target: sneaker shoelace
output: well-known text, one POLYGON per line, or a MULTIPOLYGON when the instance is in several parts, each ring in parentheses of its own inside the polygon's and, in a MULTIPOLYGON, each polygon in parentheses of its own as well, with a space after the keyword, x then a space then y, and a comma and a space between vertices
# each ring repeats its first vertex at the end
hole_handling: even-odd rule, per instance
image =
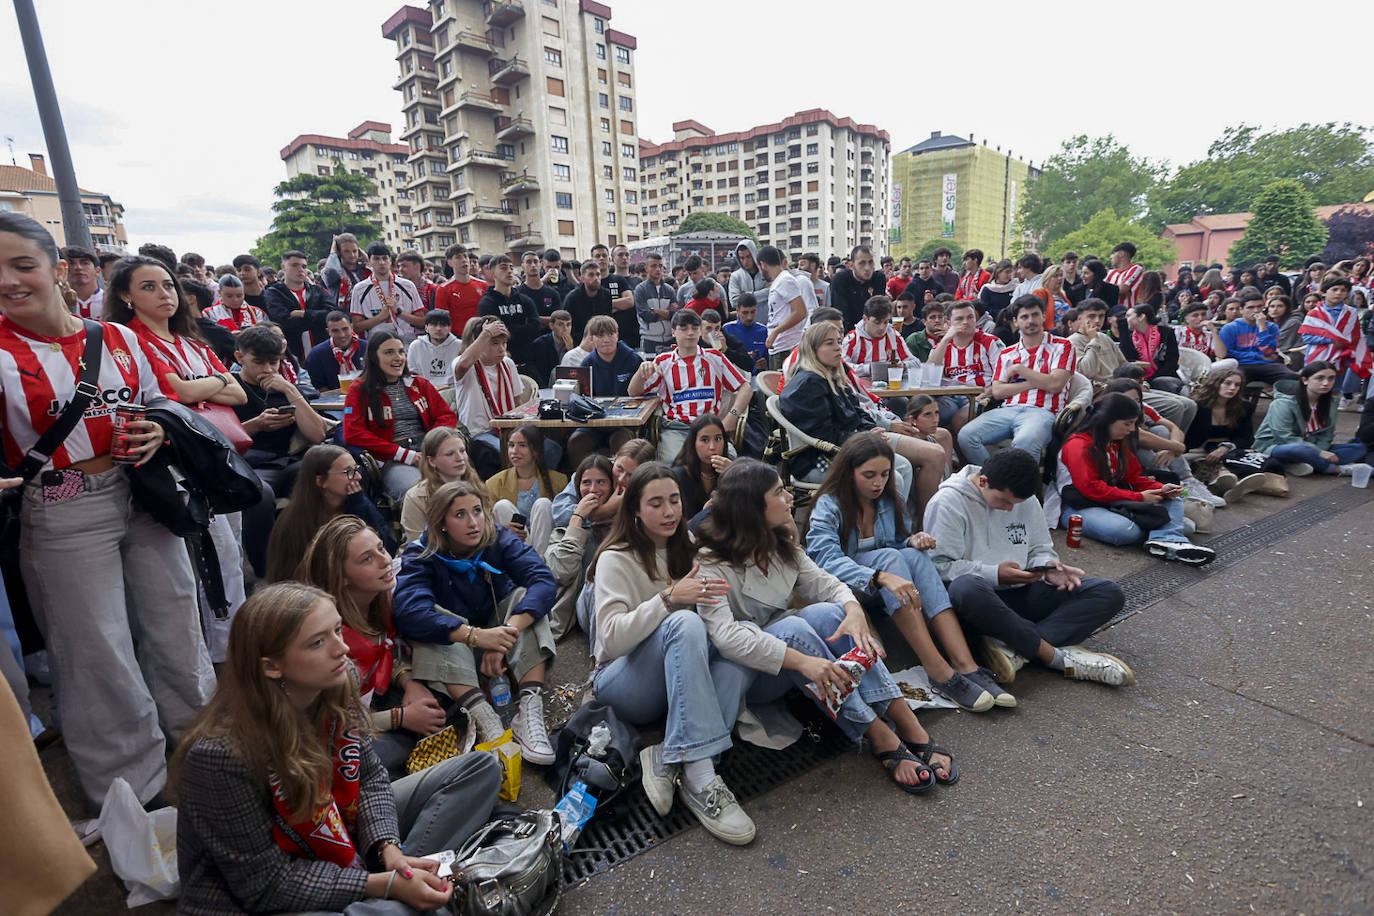
POLYGON ((547 727, 542 712, 542 704, 538 704, 539 709, 534 708, 535 704, 528 706, 522 704, 521 711, 525 724, 524 732, 526 740, 530 743, 537 746, 550 745, 547 727))

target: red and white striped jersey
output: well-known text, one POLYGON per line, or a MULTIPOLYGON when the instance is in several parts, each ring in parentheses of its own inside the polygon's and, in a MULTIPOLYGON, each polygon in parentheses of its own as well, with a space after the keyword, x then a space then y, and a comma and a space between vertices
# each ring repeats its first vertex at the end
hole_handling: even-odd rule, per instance
POLYGON ((1186 325, 1177 328, 1176 338, 1180 346, 1195 350, 1211 357, 1213 352, 1210 342, 1210 337, 1205 330, 1195 330, 1186 325))
POLYGON ((268 320, 268 317, 263 309, 247 303, 237 310, 232 310, 220 301, 216 301, 210 308, 205 310, 202 315, 234 333, 268 320))
POLYGON ((978 331, 968 346, 960 348, 952 339, 944 354, 943 377, 956 382, 986 387, 991 381, 1004 345, 1000 339, 993 335, 978 331))
POLYGON ((974 271, 963 274, 960 279, 955 296, 957 301, 967 301, 976 300, 982 287, 991 279, 991 273, 980 268, 974 271))
POLYGON ((1119 300, 1119 304, 1129 309, 1136 305, 1136 293, 1142 281, 1144 270, 1139 264, 1130 264, 1127 268, 1109 270, 1106 279, 1106 283, 1119 287, 1126 287, 1126 294, 1119 300))
MULTIPOLYGON (((1024 365, 1038 372, 1047 373, 1057 370, 1076 371, 1076 352, 1071 342, 1064 338, 1046 334, 1038 347, 1026 348, 1022 342, 1006 347, 1000 355, 993 381, 1006 381, 1006 374, 1012 365, 1024 365)), ((1032 387, 1006 400, 1004 406, 1022 405, 1046 408, 1056 415, 1068 401, 1068 385, 1055 394, 1044 389, 1032 387)))
POLYGON ((898 361, 909 367, 919 365, 919 361, 912 354, 899 334, 889 326, 883 337, 875 338, 867 334, 860 323, 844 337, 842 344, 842 354, 846 362, 857 367, 873 362, 889 362, 894 354, 898 361))
POLYGON ((657 355, 653 364, 657 375, 652 385, 647 390, 663 400, 665 419, 689 424, 703 413, 721 413, 721 400, 725 392, 733 392, 748 382, 742 372, 716 350, 700 349, 695 356, 681 357, 675 349, 657 355))
POLYGON ((207 345, 180 335, 174 335, 174 340, 169 342, 159 337, 136 317, 129 324, 138 340, 164 395, 174 400, 178 400, 175 390, 165 376, 172 374, 185 381, 203 378, 228 371, 207 345))
MULTIPOLYGON (((6 463, 14 468, 60 414, 73 395, 79 375, 78 361, 85 349, 85 328, 73 335, 53 340, 35 337, 5 318, 0 316, 0 416, 4 417, 0 434, 6 463)), ((146 403, 145 398, 160 399, 158 381, 133 332, 122 325, 104 324, 103 355, 98 376, 99 398, 45 466, 57 469, 109 453, 112 435, 112 417, 117 403, 146 403)))
POLYGON ((1308 313, 1299 330, 1306 342, 1305 362, 1309 365, 1317 361, 1330 362, 1339 372, 1350 368, 1363 378, 1369 378, 1374 367, 1374 358, 1367 347, 1355 309, 1349 306, 1341 307, 1334 319, 1326 306, 1318 306, 1308 313), (1306 341, 1309 336, 1322 339, 1321 343, 1306 341))
POLYGON ((97 288, 90 298, 85 300, 78 300, 72 310, 74 314, 83 319, 102 320, 104 296, 104 288, 97 288))

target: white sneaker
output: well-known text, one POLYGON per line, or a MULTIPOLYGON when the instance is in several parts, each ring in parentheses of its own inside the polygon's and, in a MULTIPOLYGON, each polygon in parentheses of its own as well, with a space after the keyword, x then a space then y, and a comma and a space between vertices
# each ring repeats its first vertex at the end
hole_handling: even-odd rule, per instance
POLYGON ((641 767, 641 781, 644 791, 659 816, 667 816, 672 807, 678 781, 681 774, 681 766, 677 764, 665 764, 662 755, 662 743, 642 748, 639 756, 641 767))
POLYGON ((1361 410, 1361 406, 1358 402, 1358 398, 1353 395, 1347 395, 1342 397, 1338 406, 1338 411, 1353 411, 1357 412, 1361 410))
POLYGON ((1314 473, 1314 468, 1311 464, 1303 462, 1284 464, 1284 469, 1287 474, 1300 477, 1309 476, 1314 473))
POLYGON ((982 649, 989 669, 998 683, 1009 684, 1013 682, 1017 671, 1027 663, 1027 659, 1017 654, 1001 641, 985 635, 982 639, 982 649))
POLYGON ((1213 529, 1215 508, 1210 504, 1194 498, 1190 494, 1183 501, 1185 517, 1185 533, 1189 533, 1187 529, 1191 526, 1194 532, 1210 533, 1213 529))
POLYGON ((1216 478, 1211 485, 1211 491, 1215 493, 1224 494, 1238 483, 1238 477, 1232 472, 1223 470, 1216 478))
POLYGON ((1127 664, 1113 655, 1090 651, 1079 645, 1062 647, 1065 661, 1064 675, 1073 679, 1096 682, 1114 686, 1129 686, 1135 683, 1134 674, 1127 664))
POLYGON ((513 735, 520 746, 523 759, 539 765, 551 765, 555 760, 555 751, 550 742, 544 715, 542 691, 526 691, 521 694, 516 715, 512 725, 513 735))
POLYGON ((70 821, 71 825, 85 847, 89 847, 102 839, 99 818, 88 818, 70 821))
POLYGON ((1257 472, 1248 475, 1240 479, 1237 484, 1227 492, 1227 497, 1233 501, 1238 500, 1251 493, 1257 492, 1271 484, 1268 478, 1264 473, 1257 472))
POLYGON ((1221 496, 1213 494, 1201 481, 1194 477, 1187 477, 1182 480, 1182 486, 1188 491, 1185 498, 1196 500, 1210 505, 1216 508, 1221 508, 1227 505, 1226 499, 1221 496))
POLYGON ((743 810, 732 793, 718 775, 699 792, 692 791, 685 778, 679 781, 678 793, 688 808, 711 834, 725 842, 734 845, 746 845, 755 839, 756 828, 752 820, 743 810))
POLYGON ((1166 541, 1154 539, 1145 541, 1144 548, 1149 555, 1166 560, 1171 560, 1194 566, 1202 566, 1215 560, 1216 554, 1212 548, 1185 541, 1166 541))
POLYGON ((476 727, 477 743, 485 743, 498 739, 506 730, 500 719, 488 701, 481 699, 472 706, 466 709, 468 717, 476 727))

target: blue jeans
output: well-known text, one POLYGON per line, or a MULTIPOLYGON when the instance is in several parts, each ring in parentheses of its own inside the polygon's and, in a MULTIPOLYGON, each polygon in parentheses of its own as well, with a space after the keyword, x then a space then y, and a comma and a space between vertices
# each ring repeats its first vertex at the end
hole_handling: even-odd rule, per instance
MULTIPOLYGON (((839 604, 821 603, 807 606, 796 613, 777 620, 765 627, 765 631, 781 639, 790 647, 804 654, 832 660, 853 648, 853 641, 847 636, 833 643, 826 641, 844 620, 844 610, 839 604)), ((877 717, 885 713, 888 703, 902 695, 882 660, 878 660, 842 704, 837 725, 853 741, 858 741, 877 717)), ((802 687, 809 682, 800 672, 785 669, 774 675, 740 668, 746 672, 744 699, 751 703, 765 704, 780 700, 790 689, 802 687)))
POLYGON ((969 398, 965 396, 946 395, 936 397, 939 413, 939 421, 941 426, 948 427, 951 420, 955 414, 969 406, 969 398))
MULTIPOLYGON (((931 619, 951 607, 949 596, 938 572, 925 552, 909 547, 899 548, 883 548, 857 552, 853 558, 859 564, 883 572, 888 572, 911 581, 920 593, 923 610, 927 619, 931 619)), ((889 589, 884 588, 879 591, 890 616, 902 606, 900 601, 889 589)))
POLYGON ((1360 461, 1367 453, 1365 446, 1359 442, 1332 443, 1328 450, 1336 454, 1340 460, 1334 464, 1322 458, 1318 449, 1304 442, 1282 444, 1274 447, 1270 452, 1270 456, 1284 464, 1306 463, 1311 465, 1315 472, 1323 474, 1337 474, 1338 466, 1360 461))
POLYGON ((1169 510, 1169 522, 1161 528, 1148 532, 1124 516, 1103 508, 1072 509, 1064 506, 1060 525, 1067 528, 1069 516, 1080 515, 1083 522, 1083 533, 1092 539, 1116 546, 1142 543, 1147 540, 1157 540, 1180 543, 1188 542, 1183 528, 1184 513, 1182 499, 1167 499, 1162 504, 1169 510))
POLYGON ((960 451, 970 464, 982 465, 989 455, 987 446, 1011 438, 1012 447, 1021 449, 1040 459, 1052 436, 1055 415, 1047 409, 1025 405, 1009 405, 984 412, 962 427, 958 435, 960 451))
POLYGON ((668 764, 712 758, 732 746, 730 733, 742 702, 742 693, 749 679, 743 668, 721 657, 710 645, 704 622, 694 610, 672 612, 655 631, 633 650, 596 672, 593 681, 594 694, 632 724, 645 725, 667 716, 662 758, 668 764))
MULTIPOLYGON (((1192 471, 1186 459, 1181 455, 1177 455, 1165 467, 1181 479, 1180 480, 1193 476, 1192 471)), ((1137 451, 1137 457, 1143 468, 1149 469, 1155 467, 1155 450, 1143 447, 1137 451)), ((1167 427, 1160 425, 1149 427, 1148 431, 1164 439, 1169 439, 1169 432, 1167 427)))

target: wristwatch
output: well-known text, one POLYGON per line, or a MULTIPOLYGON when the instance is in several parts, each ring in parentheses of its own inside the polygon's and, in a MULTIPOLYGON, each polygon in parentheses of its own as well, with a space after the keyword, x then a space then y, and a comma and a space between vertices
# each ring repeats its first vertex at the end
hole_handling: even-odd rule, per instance
POLYGON ((741 412, 737 409, 732 407, 727 413, 736 417, 740 417, 742 416, 741 412))

